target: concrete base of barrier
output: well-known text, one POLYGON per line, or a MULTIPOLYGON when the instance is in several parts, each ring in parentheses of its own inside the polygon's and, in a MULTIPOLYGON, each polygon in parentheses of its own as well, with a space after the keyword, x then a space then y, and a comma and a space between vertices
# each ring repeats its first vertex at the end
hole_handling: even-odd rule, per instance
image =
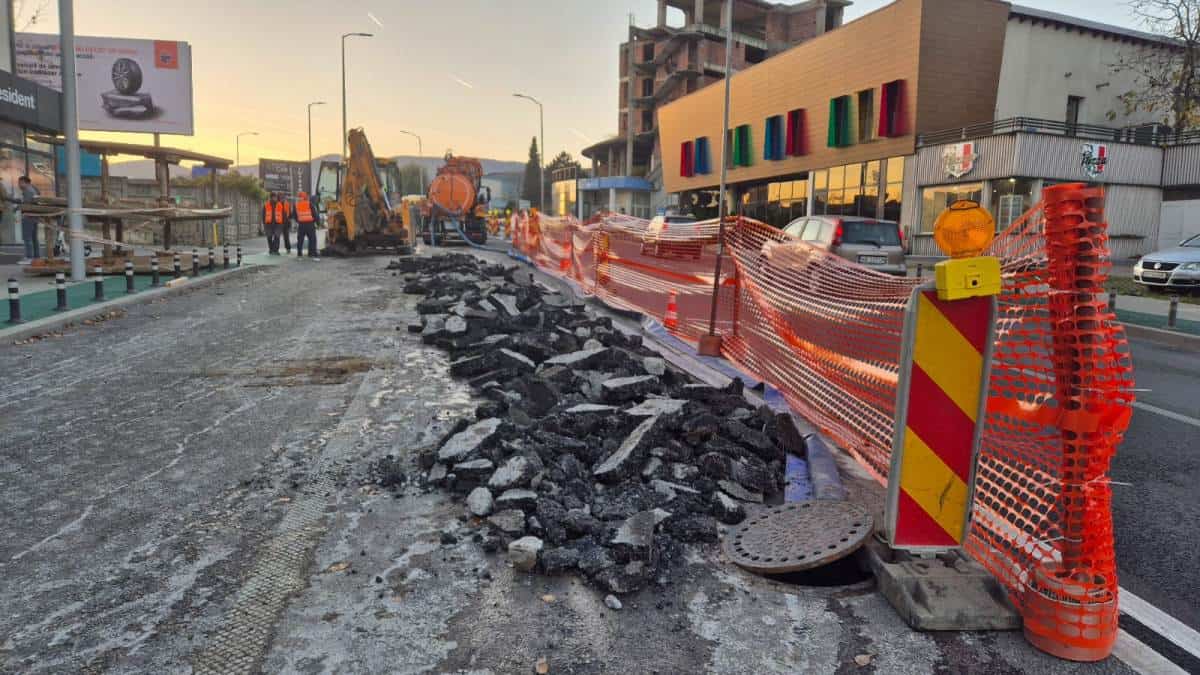
POLYGON ((722 337, 718 335, 705 335, 700 338, 698 346, 698 354, 705 356, 713 356, 717 357, 721 356, 722 337))
POLYGON ((914 629, 926 631, 952 630, 957 631, 1016 630, 1022 627, 1021 617, 1008 599, 1005 589, 979 564, 957 554, 927 558, 913 558, 901 552, 893 552, 884 542, 872 537, 865 548, 866 557, 879 585, 880 590, 901 617, 914 629))

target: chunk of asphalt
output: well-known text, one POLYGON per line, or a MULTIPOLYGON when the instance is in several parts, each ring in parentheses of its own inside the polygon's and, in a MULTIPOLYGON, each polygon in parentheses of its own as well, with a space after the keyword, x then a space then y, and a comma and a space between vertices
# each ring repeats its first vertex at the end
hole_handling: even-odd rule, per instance
POLYGON ((532 536, 525 536, 510 543, 508 549, 508 556, 515 569, 522 571, 530 571, 536 567, 539 555, 544 545, 542 539, 532 536))
POLYGON ((451 437, 441 448, 438 452, 438 458, 441 462, 454 463, 465 461, 478 452, 493 438, 503 422, 500 418, 490 418, 471 425, 463 431, 451 437))
POLYGON ((499 509, 518 509, 524 512, 532 512, 536 507, 539 494, 529 489, 515 488, 507 490, 498 497, 495 501, 495 506, 499 509))
POLYGON ((452 335, 457 335, 466 333, 468 329, 467 321, 461 316, 454 315, 446 319, 444 329, 445 332, 452 335))
POLYGON ((459 479, 470 482, 479 482, 489 477, 495 469, 494 463, 490 460, 483 458, 482 458, 459 463, 454 465, 452 470, 459 479))
POLYGON ((594 468, 593 475, 602 482, 615 483, 633 475, 641 468, 643 459, 649 448, 653 446, 661 418, 652 416, 644 421, 629 434, 617 449, 594 468))
POLYGON ((493 508, 494 503, 492 493, 485 487, 480 486, 474 489, 467 497, 467 505, 470 512, 477 517, 485 517, 491 513, 493 508))
POLYGON ((660 357, 644 357, 642 361, 642 365, 647 374, 658 376, 663 376, 666 372, 666 360, 660 357))
POLYGON ((522 511, 515 509, 510 509, 497 512, 488 518, 488 523, 505 534, 514 535, 524 534, 525 530, 525 515, 522 511))
POLYGON ((517 305, 517 301, 515 297, 511 295, 499 294, 495 294, 490 299, 501 305, 505 312, 514 317, 519 315, 520 311, 517 305))
POLYGON ((543 362, 543 367, 560 365, 579 370, 591 369, 602 363, 609 356, 609 348, 600 347, 595 349, 585 349, 553 357, 543 362))
POLYGON ((511 488, 527 486, 537 470, 529 458, 519 455, 510 458, 506 463, 494 472, 488 482, 488 487, 497 490, 506 490, 511 488))
POLYGON ((714 516, 723 523, 731 525, 737 524, 744 520, 746 514, 743 506, 738 502, 721 491, 717 491, 714 495, 712 506, 714 516))
POLYGON ((720 480, 717 485, 726 493, 734 498, 745 502, 758 503, 763 503, 763 497, 761 493, 751 491, 746 489, 738 483, 728 480, 720 480))
POLYGON ((657 525, 665 519, 670 517, 671 513, 662 509, 655 509, 639 512, 627 518, 617 530, 610 543, 615 546, 625 546, 635 549, 649 549, 654 544, 654 532, 657 525))
POLYGON ((648 375, 640 376, 618 377, 605 380, 600 384, 601 396, 607 403, 620 403, 633 400, 642 397, 651 391, 659 381, 657 377, 648 375))
POLYGON ((598 404, 587 403, 574 406, 563 411, 568 414, 584 414, 611 413, 620 409, 616 406, 598 404))
POLYGON ((537 369, 537 364, 525 355, 508 349, 500 349, 497 355, 497 362, 503 367, 512 368, 520 372, 531 373, 537 369))
POLYGON ((670 415, 679 413, 690 402, 682 399, 656 398, 647 398, 640 404, 624 411, 625 414, 637 417, 645 417, 663 415, 670 415))

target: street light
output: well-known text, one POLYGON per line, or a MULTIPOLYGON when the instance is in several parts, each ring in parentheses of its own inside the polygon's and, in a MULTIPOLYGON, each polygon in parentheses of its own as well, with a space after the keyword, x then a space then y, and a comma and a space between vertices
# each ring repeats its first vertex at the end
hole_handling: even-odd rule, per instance
POLYGON ((539 193, 539 209, 545 212, 544 188, 545 184, 544 177, 544 157, 545 153, 544 132, 544 112, 543 105, 536 99, 530 96, 519 93, 513 93, 514 97, 526 99, 531 101, 537 105, 539 109, 539 125, 540 129, 539 138, 539 172, 540 176, 539 193))
MULTIPOLYGON (((323 101, 315 101, 307 104, 308 132, 308 161, 311 172, 312 152, 312 128, 311 119, 312 113, 311 111, 313 106, 327 104, 323 101)), ((308 185, 307 187, 311 189, 313 185, 308 185)))
MULTIPOLYGON (((399 133, 415 137, 418 143, 418 149, 419 159, 423 161, 423 149, 421 137, 417 134, 413 132, 405 130, 400 130, 399 133)), ((420 181, 421 183, 420 188, 422 192, 425 190, 424 181, 424 170, 423 165, 419 161, 418 165, 420 168, 420 181)))
POLYGON ((237 171, 237 167, 240 165, 240 138, 243 136, 256 136, 260 134, 257 132, 252 131, 248 132, 243 132, 236 135, 235 140, 236 149, 235 152, 235 157, 234 170, 237 171))
POLYGON ((373 33, 355 32, 341 35, 342 81, 342 140, 343 150, 342 157, 345 162, 347 153, 347 116, 346 93, 345 43, 347 37, 373 37, 373 33))

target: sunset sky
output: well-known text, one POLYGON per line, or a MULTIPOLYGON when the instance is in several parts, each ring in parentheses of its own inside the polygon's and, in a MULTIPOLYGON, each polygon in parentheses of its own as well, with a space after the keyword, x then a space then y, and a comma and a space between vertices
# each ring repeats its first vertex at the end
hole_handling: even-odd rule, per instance
MULTIPOLYGON (((256 130, 260 135, 241 139, 241 164, 254 163, 259 156, 303 160, 306 153, 306 103, 321 99, 328 105, 313 108, 313 155, 340 150, 340 34, 357 31, 375 33, 373 38, 350 38, 347 43, 349 126, 364 126, 378 155, 417 154, 416 140, 397 132, 404 128, 422 136, 426 156, 439 156, 452 148, 456 153, 500 159, 525 160, 530 138, 538 131, 537 106, 511 96, 517 90, 540 99, 545 106, 547 147, 551 156, 564 149, 574 154, 591 142, 615 134, 617 122, 617 45, 624 39, 631 12, 640 26, 655 21, 655 0, 440 0, 436 2, 331 0, 75 0, 76 34, 188 41, 193 49, 196 132, 195 137, 163 137, 164 144, 233 158, 236 133, 256 130)), ((1023 0, 1025 5, 1136 28, 1121 0, 1023 0)), ((58 33, 57 1, 24 0, 17 30, 58 33), (36 24, 26 27, 32 9, 43 8, 36 24)), ((858 0, 848 11, 848 20, 886 4, 891 0, 858 0)), ((149 142, 149 136, 121 134, 122 141, 149 142)))

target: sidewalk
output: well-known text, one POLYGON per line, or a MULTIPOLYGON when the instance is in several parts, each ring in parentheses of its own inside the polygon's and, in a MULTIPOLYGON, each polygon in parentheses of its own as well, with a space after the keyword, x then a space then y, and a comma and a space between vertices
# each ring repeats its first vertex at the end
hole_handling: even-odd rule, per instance
MULTIPOLYGON (((1167 318, 1170 304, 1168 300, 1148 297, 1118 295, 1116 302, 1116 314, 1123 323, 1143 326, 1159 329, 1167 329, 1167 318)), ((1178 307, 1176 332, 1200 336, 1200 305, 1179 303, 1178 307)))

